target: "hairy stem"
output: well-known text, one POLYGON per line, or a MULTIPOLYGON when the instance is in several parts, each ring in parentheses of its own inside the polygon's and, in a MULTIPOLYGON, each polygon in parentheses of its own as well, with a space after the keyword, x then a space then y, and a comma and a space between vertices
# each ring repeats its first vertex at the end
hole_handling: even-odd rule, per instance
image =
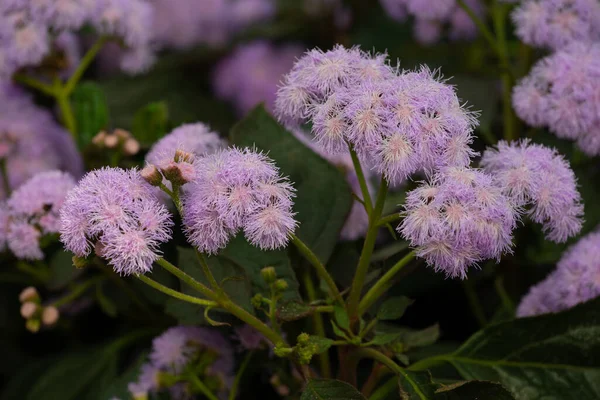
POLYGON ((395 213, 384 217, 381 217, 377 223, 377 226, 381 227, 399 220, 402 219, 402 215, 399 213, 395 213))
POLYGON ((61 112, 62 117, 62 121, 65 127, 71 134, 77 143, 78 136, 77 133, 77 129, 76 122, 68 95, 63 92, 58 92, 55 96, 58 105, 61 112))
POLYGON ((340 292, 331 276, 327 271, 325 267, 318 258, 306 244, 294 234, 291 234, 290 237, 292 242, 302 254, 311 264, 315 269, 319 278, 325 281, 329 289, 331 295, 338 303, 343 304, 343 299, 340 292))
POLYGON ((465 278, 462 282, 469 305, 474 316, 478 323, 481 328, 486 327, 487 323, 486 317, 483 309, 480 303, 472 281, 466 280, 465 278))
POLYGON ((101 35, 92 46, 86 53, 81 60, 77 68, 69 78, 63 87, 63 91, 64 95, 68 98, 83 75, 96 56, 108 39, 107 37, 101 35))
POLYGON ((388 270, 370 289, 360 302, 359 306, 358 315, 360 317, 392 286, 391 282, 398 272, 412 260, 415 258, 415 252, 411 251, 388 270))
POLYGON ((369 216, 369 225, 360 257, 351 288, 347 306, 349 315, 352 321, 356 321, 358 317, 358 309, 359 301, 365 281, 366 276, 369 268, 378 232, 378 227, 377 222, 379 221, 387 193, 387 182, 382 178, 375 206, 369 216))
POLYGON ((363 197, 363 201, 366 211, 370 215, 373 208, 372 203, 371 196, 369 192, 367 183, 365 175, 359 159, 357 154, 352 145, 348 143, 350 153, 352 160, 357 176, 363 197))
POLYGON ((216 280, 214 276, 211 271, 207 261, 205 255, 197 250, 194 250, 200 263, 204 274, 208 280, 211 287, 220 295, 224 297, 228 297, 224 291, 216 280))
POLYGON ((199 298, 181 293, 177 291, 167 287, 151 279, 144 275, 138 275, 137 278, 148 285, 172 297, 186 302, 203 306, 209 306, 214 307, 218 305, 215 301, 208 300, 199 298))
MULTIPOLYGON (((331 378, 331 365, 329 357, 329 352, 326 351, 318 355, 320 364, 321 376, 325 378, 331 378)), ((316 311, 312 316, 313 327, 316 334, 322 337, 326 337, 326 335, 322 315, 316 311)), ((312 302, 316 300, 316 291, 310 274, 307 270, 304 275, 304 283, 309 301, 312 302)))
POLYGON ((55 91, 54 87, 50 85, 40 81, 36 79, 23 74, 13 74, 13 80, 19 83, 37 90, 40 92, 53 97, 55 96, 55 91))

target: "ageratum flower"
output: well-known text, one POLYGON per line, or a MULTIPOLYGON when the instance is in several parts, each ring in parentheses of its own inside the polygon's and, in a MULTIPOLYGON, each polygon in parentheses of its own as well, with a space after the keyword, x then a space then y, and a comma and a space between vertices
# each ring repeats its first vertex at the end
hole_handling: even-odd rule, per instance
MULTIPOLYGON (((14 190, 37 173, 50 170, 61 169, 66 171, 77 178, 81 176, 83 169, 82 159, 70 135, 56 123, 51 114, 33 104, 30 97, 15 86, 0 84, 0 138, 0 159, 5 159, 9 187, 14 190)), ((0 185, 0 198, 6 197, 3 189, 4 185, 0 185)))
POLYGON ((264 102, 269 109, 273 108, 276 97, 277 87, 282 77, 293 65, 297 57, 301 55, 303 50, 300 46, 290 45, 277 47, 266 41, 256 41, 236 48, 232 54, 218 64, 213 75, 213 80, 216 94, 221 98, 232 102, 239 114, 243 115, 259 103, 264 102))
MULTIPOLYGON (((160 386, 157 377, 158 373, 163 372, 171 374, 180 374, 189 366, 200 361, 204 357, 208 357, 205 361, 208 365, 204 373, 207 375, 201 378, 213 390, 223 393, 226 388, 232 385, 234 370, 234 354, 232 346, 226 338, 216 330, 204 328, 187 326, 177 326, 169 329, 153 340, 150 362, 144 365, 137 382, 129 383, 129 390, 132 395, 140 397, 166 388, 160 386)), ((183 399, 186 391, 186 383, 179 383, 169 388, 173 399, 183 399)))
POLYGON ((512 14, 517 36, 524 42, 533 46, 555 50, 560 49, 571 43, 578 42, 591 42, 600 40, 600 3, 596 0, 523 0, 512 14))
POLYGON ((503 253, 511 252, 512 240, 512 232, 516 225, 517 215, 510 201, 493 183, 493 178, 482 171, 463 167, 449 167, 435 174, 430 180, 407 194, 404 213, 406 217, 397 229, 416 249, 416 255, 423 258, 437 271, 442 271, 449 277, 465 278, 469 267, 483 260, 492 258, 499 259, 503 253))
POLYGON ((527 295, 522 299, 517 309, 517 317, 524 317, 556 312, 570 308, 578 304, 592 299, 600 295, 600 233, 594 232, 581 239, 564 253, 555 270, 541 282, 531 288, 527 295))
POLYGON ((58 171, 41 172, 27 181, 16 190, 7 201, 6 217, 7 239, 9 249, 20 259, 36 260, 43 259, 44 255, 40 247, 40 240, 43 235, 58 233, 59 229, 59 211, 69 191, 76 185, 73 177, 66 173, 58 171))
POLYGON ((142 274, 151 270, 152 263, 160 257, 159 245, 171 238, 172 217, 165 207, 159 203, 154 194, 153 188, 140 177, 138 171, 115 168, 104 168, 88 173, 69 194, 60 212, 61 240, 67 249, 81 257, 89 256, 94 246, 98 255, 108 260, 109 264, 120 274, 142 274))
POLYGON ((542 224, 547 239, 557 242, 563 242, 580 232, 582 225, 583 207, 581 203, 581 197, 577 189, 576 178, 567 161, 556 150, 540 145, 532 144, 527 140, 515 143, 499 142, 496 148, 486 150, 481 161, 481 165, 487 173, 493 175, 499 188, 509 197, 516 207, 525 208, 528 216, 536 223, 542 224))
POLYGON ((263 154, 249 149, 230 148, 207 156, 197 161, 198 180, 188 186, 182 198, 183 212, 183 220, 188 240, 202 252, 213 254, 226 245, 231 237, 241 230, 252 244, 263 249, 273 249, 286 246, 289 234, 293 232, 297 224, 292 211, 294 189, 286 178, 281 177, 277 168, 270 159, 263 154))
POLYGON ((582 151, 591 156, 600 154, 600 95, 600 43, 589 44, 581 43, 574 43, 539 61, 527 76, 515 86, 513 94, 513 105, 518 115, 531 126, 538 127, 546 126, 559 137, 576 141, 578 146, 582 151))

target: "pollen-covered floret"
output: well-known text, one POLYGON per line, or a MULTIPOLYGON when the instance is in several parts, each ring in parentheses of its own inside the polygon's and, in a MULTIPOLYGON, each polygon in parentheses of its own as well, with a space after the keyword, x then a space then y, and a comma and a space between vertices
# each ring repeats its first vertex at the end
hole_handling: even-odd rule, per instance
POLYGON ((281 177, 277 168, 269 158, 261 153, 248 149, 230 148, 199 159, 196 164, 198 179, 187 187, 183 197, 183 220, 189 241, 202 252, 213 254, 225 246, 228 242, 239 230, 243 230, 248 240, 254 245, 264 249, 274 249, 287 245, 289 234, 293 232, 297 224, 292 211, 294 189, 287 179, 281 177))
POLYGON ((527 214, 533 221, 542 225, 547 238, 555 242, 564 242, 570 237, 575 236, 581 230, 583 219, 583 207, 577 187, 575 175, 566 160, 556 150, 524 140, 516 143, 499 142, 496 148, 486 150, 481 161, 481 165, 486 172, 494 176, 497 186, 509 197, 516 207, 523 208, 527 214))
POLYGON ((88 256, 95 246, 98 254, 107 259, 110 265, 120 274, 142 274, 151 270, 152 263, 160 257, 159 245, 171 238, 172 217, 166 208, 157 201, 152 187, 142 179, 137 170, 124 170, 116 168, 105 168, 88 173, 68 195, 60 214, 61 240, 67 249, 81 257, 88 256))

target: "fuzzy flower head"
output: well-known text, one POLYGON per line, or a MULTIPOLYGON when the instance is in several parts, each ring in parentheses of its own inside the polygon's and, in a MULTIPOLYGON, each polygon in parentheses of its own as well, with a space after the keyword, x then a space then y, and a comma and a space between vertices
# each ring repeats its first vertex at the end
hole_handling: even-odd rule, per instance
POLYGON ((492 177, 481 171, 462 167, 451 167, 435 174, 429 182, 408 193, 405 206, 405 217, 398 230, 416 249, 418 256, 423 258, 437 271, 442 271, 449 277, 466 278, 468 267, 486 259, 494 258, 498 260, 503 253, 510 252, 512 241, 512 232, 515 227, 517 215, 510 202, 493 183, 492 177))
POLYGON ((151 264, 160 257, 159 245, 170 239, 172 222, 170 214, 164 206, 160 204, 154 194, 153 188, 142 179, 137 170, 124 170, 116 168, 105 168, 88 173, 69 194, 60 212, 61 240, 67 249, 81 257, 87 257, 95 246, 97 254, 107 260, 119 274, 142 274, 151 270, 151 264))
POLYGON ((541 314, 558 312, 569 308, 592 299, 600 295, 600 233, 594 232, 581 239, 564 253, 555 270, 541 282, 531 288, 529 292, 521 301, 517 309, 517 317, 523 317, 532 316, 541 314))
POLYGON ((585 153, 591 156, 600 155, 600 43, 589 44, 581 43, 574 43, 538 62, 527 76, 516 85, 513 92, 513 105, 518 115, 531 126, 540 127, 547 127, 560 138, 575 140, 579 148, 585 153))
POLYGON ((292 45, 277 47, 265 41, 256 41, 239 47, 229 56, 218 64, 214 72, 214 85, 216 93, 220 98, 225 99, 233 103, 239 114, 243 115, 259 103, 264 101, 269 110, 273 108, 276 97, 278 83, 284 74, 293 66, 295 59, 301 55, 303 50, 301 47, 292 45))
POLYGON ((576 178, 568 163, 556 150, 535 144, 531 144, 526 140, 516 143, 499 142, 497 147, 486 150, 481 161, 481 165, 486 172, 494 176, 497 185, 511 200, 517 207, 524 207, 528 215, 533 221, 542 225, 547 238, 555 242, 563 242, 580 232, 582 226, 583 206, 581 202, 581 197, 577 189, 576 178))
POLYGON ((460 102, 453 87, 445 82, 437 72, 424 67, 417 70, 400 72, 388 66, 385 55, 370 55, 355 48, 349 50, 339 46, 330 51, 323 53, 313 50, 298 61, 280 89, 275 112, 290 125, 295 121, 311 121, 314 140, 329 154, 346 153, 350 143, 367 165, 384 175, 389 184, 396 185, 419 170, 431 173, 436 169, 448 166, 468 166, 474 153, 470 147, 473 130, 477 123, 477 114, 469 111, 460 102))
POLYGON ((7 202, 7 219, 6 223, 8 244, 9 249, 19 258, 33 260, 42 259, 43 255, 39 241, 43 235, 55 234, 59 232, 59 213, 68 192, 75 187, 75 180, 69 174, 58 171, 49 171, 37 174, 14 191, 7 202))
POLYGON ((516 34, 522 41, 535 47, 546 48, 554 50, 558 50, 571 43, 578 42, 591 42, 600 40, 600 3, 596 0, 523 0, 513 13, 512 18, 516 27, 516 34))
POLYGON ((292 211, 294 192, 292 185, 285 178, 281 177, 277 168, 270 159, 261 153, 248 149, 229 148, 205 157, 197 161, 198 179, 188 187, 182 199, 183 205, 183 220, 189 241, 202 252, 213 254, 225 246, 238 231, 243 230, 246 237, 252 244, 263 249, 273 249, 286 246, 289 234, 293 232, 297 224, 292 211))

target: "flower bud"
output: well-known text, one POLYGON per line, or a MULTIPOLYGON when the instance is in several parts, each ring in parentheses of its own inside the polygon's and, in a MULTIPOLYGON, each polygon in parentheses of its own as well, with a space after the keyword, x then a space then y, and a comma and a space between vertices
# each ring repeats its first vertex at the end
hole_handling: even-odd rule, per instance
POLYGON ((275 281, 274 286, 275 290, 283 292, 284 291, 289 287, 288 282, 283 279, 279 279, 275 281))
POLYGON ((117 146, 119 142, 119 138, 116 135, 112 134, 107 134, 104 139, 104 143, 105 147, 113 149, 112 148, 118 147, 117 146))
POLYGON ((192 164, 184 162, 175 163, 175 162, 169 163, 163 168, 161 170, 166 179, 173 183, 175 185, 180 186, 184 184, 195 180, 196 176, 196 172, 192 164))
POLYGON ((116 135, 116 137, 124 141, 132 137, 131 133, 123 129, 119 128, 117 128, 111 133, 114 135, 116 135))
POLYGON ((149 164, 143 168, 140 172, 141 177, 153 186, 158 186, 162 183, 163 177, 162 175, 156 166, 149 164))
POLYGON ((36 312, 39 306, 35 303, 31 302, 27 302, 23 303, 20 310, 21 316, 26 319, 29 319, 33 317, 36 312))
POLYGON ((310 339, 310 335, 306 333, 302 333, 298 335, 297 340, 298 344, 303 345, 307 344, 308 343, 310 339))
POLYGON ((105 246, 99 241, 95 243, 94 249, 94 253, 99 257, 104 257, 104 254, 105 246))
POLYGON ((277 278, 277 275, 274 267, 266 267, 261 270, 261 275, 264 281, 268 284, 274 283, 277 278))
POLYGON ((180 163, 180 162, 193 163, 195 157, 193 153, 187 152, 183 150, 179 149, 177 149, 175 153, 174 160, 175 162, 180 163))
POLYGON ((58 321, 60 314, 57 308, 53 306, 48 306, 43 309, 42 316, 42 320, 43 324, 48 326, 53 325, 58 321))
POLYGON ((138 141, 136 139, 132 138, 127 138, 129 139, 126 139, 123 145, 123 153, 126 155, 130 156, 134 155, 138 153, 140 149, 140 145, 138 141))
POLYGON ((72 259, 73 266, 78 269, 81 269, 87 266, 89 262, 88 261, 86 258, 77 256, 73 256, 72 259))
POLYGON ((255 295, 254 295, 251 300, 251 303, 254 308, 261 308, 263 304, 263 296, 259 293, 255 295))
POLYGON ((95 135, 92 139, 92 143, 95 145, 100 147, 100 146, 104 145, 104 142, 106 138, 107 134, 105 131, 100 131, 99 133, 95 135))
POLYGON ((26 321, 26 329, 31 332, 34 333, 38 332, 41 326, 41 323, 39 319, 30 319, 26 321))
POLYGON ((39 295, 36 288, 31 286, 30 286, 22 290, 19 296, 20 303, 24 303, 28 301, 39 302, 39 295))

